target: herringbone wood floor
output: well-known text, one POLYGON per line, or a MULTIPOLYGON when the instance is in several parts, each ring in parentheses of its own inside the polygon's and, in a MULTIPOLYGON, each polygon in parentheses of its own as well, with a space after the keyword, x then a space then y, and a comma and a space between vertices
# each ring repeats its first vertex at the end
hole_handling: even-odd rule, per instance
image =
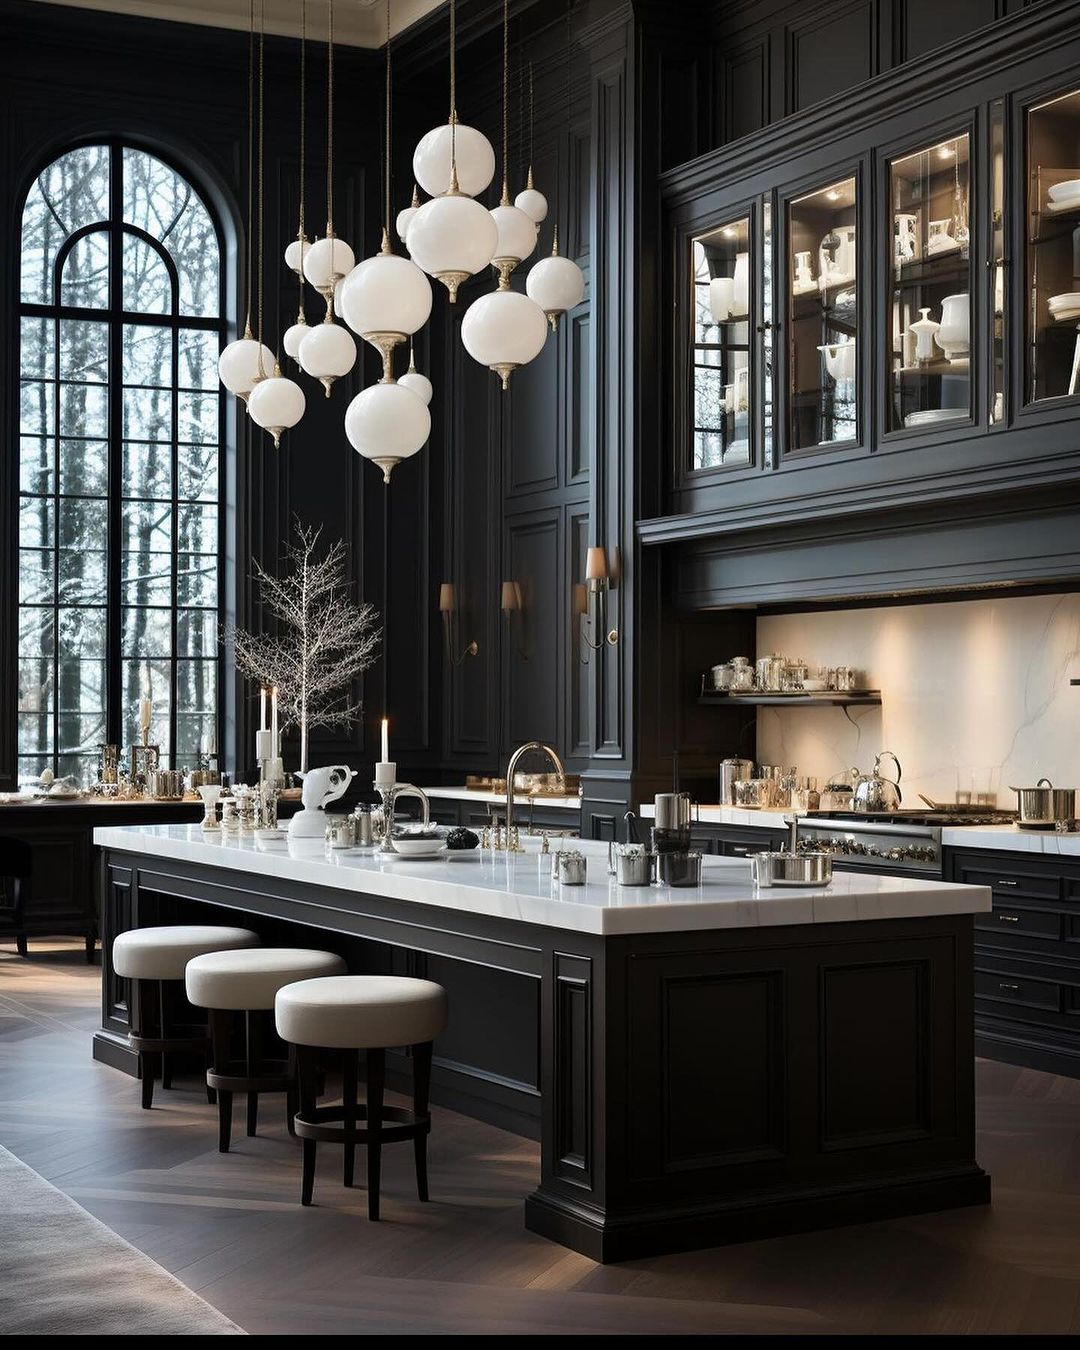
POLYGON ((214 1117, 196 1083, 159 1096, 160 1110, 141 1112, 136 1082, 90 1060, 90 1036, 98 1017, 98 970, 82 964, 81 947, 35 944, 29 962, 0 952, 0 1142, 252 1333, 609 1333, 1064 1333, 1080 1331, 1080 1082, 991 1063, 979 1064, 980 1161, 994 1177, 994 1207, 945 1213, 606 1267, 524 1232, 521 1203, 537 1175, 537 1146, 450 1112, 437 1111, 431 1151, 432 1205, 414 1199, 409 1148, 384 1151, 384 1222, 367 1223, 364 1191, 341 1189, 338 1152, 324 1148, 314 1209, 298 1206, 298 1150, 284 1131, 275 1099, 268 1099, 261 1138, 239 1138, 230 1156, 217 1154, 214 1117))

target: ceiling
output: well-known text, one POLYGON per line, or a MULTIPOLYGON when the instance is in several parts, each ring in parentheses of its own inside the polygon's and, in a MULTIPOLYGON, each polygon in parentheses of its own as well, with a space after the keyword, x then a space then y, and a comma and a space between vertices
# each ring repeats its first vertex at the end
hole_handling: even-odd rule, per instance
MULTIPOLYGON (((37 0, 38 4, 52 4, 244 31, 249 27, 250 0, 37 0)), ((338 0, 334 9, 335 43, 372 48, 381 46, 385 40, 386 0, 338 0)), ((301 6, 300 0, 264 0, 266 33, 299 38, 301 6)), ((392 33, 397 34, 440 6, 443 0, 391 0, 392 33)), ((326 39, 327 0, 308 0, 308 36, 316 40, 326 39)))

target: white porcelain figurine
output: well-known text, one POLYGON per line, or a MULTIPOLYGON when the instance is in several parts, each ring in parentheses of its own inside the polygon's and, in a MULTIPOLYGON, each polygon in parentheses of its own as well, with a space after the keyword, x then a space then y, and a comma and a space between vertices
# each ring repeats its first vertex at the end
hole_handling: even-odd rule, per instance
POLYGON ((288 831, 290 838, 324 838, 326 824, 323 808, 343 795, 355 776, 355 771, 344 765, 318 767, 297 775, 303 782, 301 797, 303 809, 294 814, 289 823, 288 831))

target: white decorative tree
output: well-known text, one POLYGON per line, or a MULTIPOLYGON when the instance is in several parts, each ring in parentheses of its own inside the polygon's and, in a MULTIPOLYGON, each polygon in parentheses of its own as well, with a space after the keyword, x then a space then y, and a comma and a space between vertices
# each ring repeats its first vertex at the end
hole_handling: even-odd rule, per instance
POLYGON ((354 700, 355 679, 373 664, 381 637, 377 612, 370 604, 353 604, 344 572, 345 542, 339 539, 321 558, 316 554, 320 531, 295 523, 296 541, 285 545, 283 576, 272 576, 256 561, 253 573, 265 611, 277 620, 277 634, 253 634, 234 626, 226 632, 234 643, 236 667, 243 676, 277 688, 280 729, 299 728, 301 772, 308 768, 309 731, 315 727, 349 727, 362 710, 362 703, 354 700))

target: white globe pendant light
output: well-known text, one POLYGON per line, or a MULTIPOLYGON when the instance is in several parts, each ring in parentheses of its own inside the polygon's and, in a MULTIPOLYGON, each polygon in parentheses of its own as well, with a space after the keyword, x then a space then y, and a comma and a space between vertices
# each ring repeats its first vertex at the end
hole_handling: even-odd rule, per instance
POLYGON ((515 196, 514 205, 531 219, 538 228, 547 216, 548 212, 548 203, 546 197, 534 186, 532 166, 529 167, 526 187, 515 196))
POLYGON ((285 251, 284 257, 286 264, 299 278, 303 283, 304 277, 304 258, 311 245, 302 231, 297 238, 290 242, 285 251))
POLYGON ((510 203, 506 187, 504 182, 502 201, 490 213, 497 226, 497 241, 492 263, 499 271, 501 276, 507 274, 536 249, 537 229, 532 219, 518 207, 510 203))
POLYGON ((389 484, 393 468, 403 460, 417 453, 430 436, 431 421, 429 409, 417 393, 399 383, 385 381, 368 387, 352 400, 346 413, 345 424, 346 435, 356 451, 383 469, 384 483, 389 484))
POLYGON ((395 226, 399 239, 407 246, 407 240, 408 228, 420 205, 420 201, 417 188, 415 184, 410 205, 399 212, 396 217, 395 226))
POLYGON ((356 345, 350 333, 341 325, 334 322, 330 312, 321 324, 309 328, 300 345, 298 359, 305 372, 322 383, 327 397, 330 396, 333 383, 352 369, 356 360, 356 345))
POLYGON ((410 346, 410 362, 407 372, 398 379, 397 383, 409 389, 422 399, 425 405, 429 405, 433 396, 433 387, 431 381, 416 369, 414 353, 410 346))
POLYGON ((285 352, 291 359, 299 364, 299 347, 304 338, 310 331, 303 308, 298 313, 296 322, 285 331, 282 341, 285 352))
POLYGON ((585 281, 582 271, 573 260, 560 256, 558 252, 558 238, 556 229, 551 256, 538 261, 529 271, 526 278, 526 293, 545 313, 553 330, 557 327, 558 317, 577 306, 584 297, 585 281))
POLYGON ((509 389, 509 378, 513 371, 537 357, 546 341, 547 325, 544 312, 531 298, 500 284, 500 290, 479 297, 471 304, 462 321, 461 333, 463 344, 471 357, 500 375, 503 390, 509 389))
POLYGON ((274 354, 268 347, 260 343, 252 336, 250 327, 246 327, 243 337, 227 345, 222 351, 219 358, 219 377, 227 390, 245 401, 256 384, 274 365, 274 354))
POLYGON ((421 138, 414 151, 413 170, 415 180, 429 196, 443 196, 450 190, 452 161, 457 171, 457 191, 473 198, 487 189, 493 179, 496 165, 494 149, 486 136, 477 129, 457 122, 455 113, 451 113, 451 122, 432 129, 421 138))
POLYGON ((388 230, 384 227, 381 252, 357 265, 339 288, 342 316, 351 329, 382 353, 384 361, 384 374, 390 376, 389 360, 392 350, 421 328, 430 316, 433 298, 429 279, 414 261, 395 255, 390 248, 388 230))
POLYGON ((325 297, 329 298, 339 282, 351 271, 355 264, 354 252, 347 243, 333 235, 315 240, 304 252, 303 270, 306 280, 325 297))
POLYGON ((304 413, 306 402, 303 391, 297 383, 283 376, 279 365, 275 362, 272 376, 260 380, 252 391, 248 401, 248 409, 254 423, 272 435, 275 447, 279 447, 282 432, 296 425, 304 413))
POLYGON ((451 302, 456 301, 459 285, 470 276, 480 272, 491 263, 498 240, 498 227, 490 212, 472 198, 459 193, 449 193, 431 199, 419 208, 409 227, 408 240, 410 254, 417 265, 446 286, 451 302))

